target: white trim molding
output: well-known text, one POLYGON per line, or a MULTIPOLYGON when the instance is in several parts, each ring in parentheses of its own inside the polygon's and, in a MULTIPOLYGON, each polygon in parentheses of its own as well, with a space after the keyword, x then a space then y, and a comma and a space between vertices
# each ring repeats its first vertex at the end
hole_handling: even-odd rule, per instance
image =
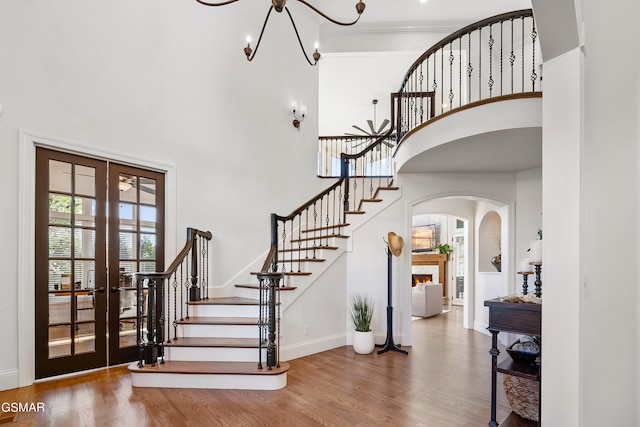
MULTIPOLYGON (((34 283, 35 213, 35 155, 37 147, 41 147, 150 169, 165 173, 165 248, 176 248, 176 235, 177 177, 175 165, 158 162, 80 143, 21 130, 19 130, 19 141, 18 248, 18 307, 19 311, 18 328, 18 367, 16 374, 18 379, 16 387, 30 386, 35 380, 35 321, 34 283)), ((0 387, 4 385, 4 374, 10 376, 14 375, 13 371, 0 372, 0 387)))

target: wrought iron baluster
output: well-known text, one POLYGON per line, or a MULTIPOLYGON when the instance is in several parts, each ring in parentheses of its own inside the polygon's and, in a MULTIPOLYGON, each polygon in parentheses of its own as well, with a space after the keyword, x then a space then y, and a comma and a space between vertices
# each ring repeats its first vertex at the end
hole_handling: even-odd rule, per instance
POLYGON ((449 83, 450 88, 449 93, 449 110, 451 110, 453 106, 454 95, 453 90, 453 74, 452 65, 455 59, 455 58, 452 52, 452 42, 453 44, 452 40, 449 44, 449 83))
MULTIPOLYGON (((312 213, 313 221, 313 236, 314 254, 314 258, 315 256, 315 248, 317 245, 317 219, 318 217, 316 203, 315 201, 313 204, 313 215, 312 213)), ((320 240, 320 244, 321 246, 321 242, 320 240)))
POLYGON ((444 88, 445 90, 444 81, 444 48, 443 46, 440 50, 441 55, 440 56, 441 68, 440 72, 441 82, 441 104, 440 102, 441 113, 444 113, 444 88))
POLYGON ((514 91, 514 63, 516 58, 514 52, 513 47, 514 49, 514 20, 512 17, 511 22, 511 53, 509 58, 511 69, 511 92, 513 95, 514 91))
MULTIPOLYGON (((424 98, 420 96, 420 106, 419 110, 420 116, 420 123, 424 123, 424 98)), ((421 63, 419 68, 420 72, 419 77, 419 92, 423 92, 423 81, 424 79, 422 63, 421 63)))
POLYGON ((489 96, 491 99, 492 95, 492 89, 494 84, 493 75, 493 49, 494 41, 492 31, 492 26, 494 25, 490 25, 489 28, 490 32, 488 46, 489 44, 489 78, 488 82, 489 90, 489 96))
POLYGON ((165 279, 157 279, 157 291, 158 297, 157 306, 160 311, 158 314, 158 324, 157 331, 158 335, 156 340, 155 345, 159 345, 159 349, 161 361, 160 364, 165 364, 164 355, 164 351, 165 329, 166 319, 164 311, 164 299, 165 279))
MULTIPOLYGON (((290 255, 290 271, 293 272, 294 270, 294 260, 293 253, 294 255, 293 244, 294 246, 293 237, 294 237, 293 230, 293 219, 288 221, 290 226, 290 231, 289 235, 292 236, 289 238, 290 242, 290 250, 291 248, 290 255)), ((300 265, 298 265, 298 272, 300 272, 300 265)))
POLYGON ((173 281, 172 285, 174 289, 174 314, 173 318, 174 336, 174 340, 177 340, 177 300, 178 298, 177 293, 178 285, 177 274, 177 270, 173 275, 173 281))
POLYGON ((471 77, 473 69, 473 67, 471 61, 471 33, 469 33, 468 36, 468 56, 469 54, 467 71, 468 77, 468 98, 467 102, 470 103, 471 101, 471 77))
POLYGON ((478 100, 482 100, 482 44, 482 28, 479 28, 478 31, 478 87, 478 100))
POLYGON ((524 17, 522 17, 521 20, 521 82, 522 88, 521 92, 525 92, 525 59, 524 61, 525 55, 525 48, 524 43, 525 39, 524 24, 524 17))
POLYGON ((535 20, 532 16, 532 30, 531 34, 532 44, 532 72, 531 77, 532 87, 532 91, 535 91, 535 84, 537 79, 536 68, 536 51, 535 53, 536 44, 537 32, 535 26, 535 20))
POLYGON ((354 176, 353 183, 353 211, 357 211, 357 191, 358 185, 357 181, 358 171, 358 162, 354 160, 353 159, 354 171, 353 178, 354 176))
POLYGON ((433 58, 433 78, 432 91, 434 92, 434 96, 437 96, 437 91, 438 85, 437 80, 437 76, 436 61, 437 55, 438 54, 434 53, 433 58))
POLYGON ((463 106, 462 105, 463 94, 462 85, 463 78, 462 77, 462 55, 462 37, 461 35, 458 39, 459 43, 459 107, 463 106))
POLYGON ((503 49, 504 45, 503 36, 503 25, 504 21, 501 21, 500 24, 500 94, 502 97, 503 93, 503 89, 504 85, 503 80, 503 49))

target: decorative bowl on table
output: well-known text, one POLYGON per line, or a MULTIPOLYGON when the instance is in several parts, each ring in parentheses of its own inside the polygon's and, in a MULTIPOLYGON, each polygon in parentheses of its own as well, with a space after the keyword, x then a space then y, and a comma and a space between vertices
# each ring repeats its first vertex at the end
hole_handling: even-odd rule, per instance
POLYGON ((540 352, 539 344, 531 337, 523 337, 506 349, 507 352, 514 362, 525 364, 535 364, 540 352))

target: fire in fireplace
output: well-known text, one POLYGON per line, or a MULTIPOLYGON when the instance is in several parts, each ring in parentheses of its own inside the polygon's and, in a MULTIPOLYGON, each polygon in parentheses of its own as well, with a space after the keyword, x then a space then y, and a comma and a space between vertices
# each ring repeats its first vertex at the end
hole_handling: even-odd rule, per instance
POLYGON ((416 286, 419 283, 425 283, 432 282, 433 277, 432 274, 412 274, 412 287, 416 286))

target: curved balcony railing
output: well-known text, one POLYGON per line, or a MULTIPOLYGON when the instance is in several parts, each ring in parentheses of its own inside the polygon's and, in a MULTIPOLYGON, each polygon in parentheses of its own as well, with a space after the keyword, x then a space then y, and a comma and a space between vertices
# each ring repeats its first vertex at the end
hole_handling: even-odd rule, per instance
POLYGON ((469 25, 444 38, 421 55, 412 65, 404 76, 395 104, 395 128, 400 145, 407 134, 426 123, 463 108, 468 108, 474 104, 506 97, 523 96, 541 91, 540 51, 536 44, 537 34, 532 10, 527 9, 501 14, 469 25), (425 95, 428 91, 433 97, 428 106, 425 95))

